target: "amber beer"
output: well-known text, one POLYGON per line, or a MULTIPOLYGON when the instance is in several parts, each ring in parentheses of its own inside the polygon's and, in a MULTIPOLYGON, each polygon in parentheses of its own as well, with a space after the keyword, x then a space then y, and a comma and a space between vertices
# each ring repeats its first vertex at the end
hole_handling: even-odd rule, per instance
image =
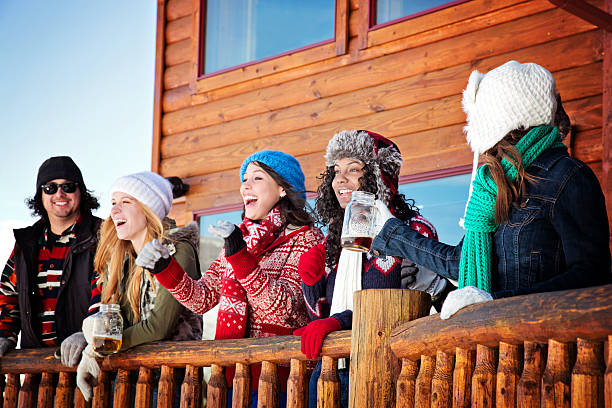
POLYGON ((367 252, 370 250, 373 239, 372 237, 342 237, 342 241, 341 243, 342 247, 346 249, 351 250, 362 252, 367 252))
POLYGON ((109 355, 117 352, 120 350, 122 342, 122 338, 110 337, 93 337, 93 350, 103 355, 109 355))
POLYGON ((370 193, 361 191, 353 191, 351 199, 345 210, 341 238, 341 246, 346 249, 354 251, 365 252, 369 252, 374 236, 372 232, 376 210, 375 208, 374 195, 370 193))

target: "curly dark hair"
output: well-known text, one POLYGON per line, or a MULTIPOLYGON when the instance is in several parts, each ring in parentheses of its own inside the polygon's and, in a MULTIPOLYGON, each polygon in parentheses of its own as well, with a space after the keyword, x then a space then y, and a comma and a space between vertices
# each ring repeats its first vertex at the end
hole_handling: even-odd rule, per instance
MULTIPOLYGON (((341 249, 341 244, 340 240, 344 215, 344 209, 340 206, 332 186, 335 175, 334 166, 328 166, 318 179, 322 180, 317 190, 318 194, 315 204, 315 208, 321 222, 328 225, 328 235, 325 243, 326 257, 326 265, 332 270, 336 267, 339 257, 341 249)), ((414 200, 405 198, 403 194, 396 193, 392 198, 390 203, 390 207, 395 216, 404 222, 419 214, 419 212, 415 205, 414 200)), ((375 198, 379 199, 377 192, 377 183, 376 176, 372 170, 372 166, 366 164, 363 169, 364 173, 360 180, 360 190, 375 194, 375 198)))
MULTIPOLYGON (((77 185, 81 194, 80 206, 79 210, 81 214, 91 214, 92 210, 98 209, 100 205, 97 198, 93 194, 92 192, 79 184, 77 185)), ((33 198, 26 198, 25 202, 27 206, 32 212, 32 216, 39 216, 48 222, 48 216, 42 202, 42 188, 39 187, 33 198)))
MULTIPOLYGON (((271 168, 264 163, 253 161, 253 163, 260 167, 273 178, 273 180, 285 190, 286 196, 281 198, 278 203, 281 217, 283 221, 284 226, 291 225, 300 227, 306 225, 311 225, 315 223, 314 218, 307 210, 307 200, 300 195, 301 192, 294 192, 294 187, 290 184, 271 168)), ((244 219, 245 215, 244 207, 240 218, 244 219)))

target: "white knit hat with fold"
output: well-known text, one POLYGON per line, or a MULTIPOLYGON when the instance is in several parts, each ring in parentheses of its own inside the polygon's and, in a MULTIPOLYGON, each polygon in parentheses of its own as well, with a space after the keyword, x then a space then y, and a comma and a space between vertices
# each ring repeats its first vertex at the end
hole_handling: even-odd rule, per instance
POLYGON ((546 125, 552 125, 557 106, 555 81, 551 73, 540 65, 533 63, 521 63, 514 61, 510 61, 484 74, 474 70, 469 77, 467 88, 463 91, 463 108, 467 116, 467 126, 463 129, 467 136, 467 140, 474 152, 483 153, 501 140, 509 131, 517 129, 526 129, 533 126, 546 125))
POLYGON ((463 109, 467 116, 467 124, 464 128, 467 141, 474 153, 472 173, 469 195, 471 197, 473 183, 476 173, 479 155, 491 148, 505 137, 510 131, 518 129, 527 129, 533 126, 548 125, 553 125, 557 105, 555 80, 550 72, 538 64, 532 63, 520 63, 516 61, 510 61, 484 74, 476 70, 471 73, 462 99, 463 109))
POLYGON ((167 216, 172 205, 173 196, 171 183, 163 177, 151 171, 146 171, 121 177, 114 182, 110 189, 110 195, 116 192, 122 192, 128 194, 150 209, 161 219, 167 216))

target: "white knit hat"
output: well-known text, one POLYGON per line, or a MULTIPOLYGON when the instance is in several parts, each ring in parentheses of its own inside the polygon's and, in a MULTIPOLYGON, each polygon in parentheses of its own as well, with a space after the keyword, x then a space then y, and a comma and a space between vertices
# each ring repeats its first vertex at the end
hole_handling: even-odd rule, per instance
MULTIPOLYGON (((510 61, 484 74, 476 70, 471 73, 467 86, 463 93, 462 105, 467 117, 467 124, 464 128, 467 140, 474 154, 468 202, 471 196, 478 163, 479 154, 483 153, 499 142, 511 131, 517 129, 527 129, 534 126, 553 124, 557 108, 556 87, 554 78, 549 71, 535 63, 520 63, 516 61, 510 61)), ((463 218, 459 223, 463 227, 463 218)))
POLYGON ((510 61, 484 74, 474 70, 471 74, 467 86, 463 93, 463 108, 467 116, 467 126, 463 129, 467 136, 467 140, 474 152, 483 153, 501 140, 509 131, 522 128, 526 129, 533 126, 552 124, 557 105, 555 81, 551 73, 543 67, 534 63, 521 63, 514 61, 510 61))
POLYGON ((161 176, 151 171, 146 171, 121 177, 114 182, 110 189, 110 195, 116 192, 122 192, 130 195, 149 208, 161 219, 168 215, 171 207, 173 198, 172 189, 170 182, 161 176))

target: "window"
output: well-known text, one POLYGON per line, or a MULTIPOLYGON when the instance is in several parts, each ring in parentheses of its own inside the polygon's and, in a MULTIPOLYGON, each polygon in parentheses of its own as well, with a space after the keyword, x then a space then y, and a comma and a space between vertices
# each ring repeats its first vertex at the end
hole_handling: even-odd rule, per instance
POLYGON ((199 254, 202 273, 204 273, 216 258, 224 244, 224 240, 208 232, 209 225, 217 225, 218 220, 226 220, 238 225, 242 221, 241 217, 242 209, 233 211, 211 214, 202 215, 198 218, 200 229, 200 245, 199 254))
POLYGON ((430 221, 437 230, 440 241, 451 245, 457 245, 466 232, 458 224, 459 219, 463 217, 468 195, 471 174, 465 174, 448 177, 400 185, 399 192, 405 195, 406 199, 414 199, 416 206, 420 209, 421 215, 430 221))
POLYGON ((335 0, 288 1, 284 0, 207 0, 202 3, 203 29, 202 75, 219 71, 247 63, 262 60, 283 53, 328 40, 332 41, 334 37, 335 0))
POLYGON ((379 25, 394 20, 409 16, 419 15, 439 9, 441 5, 450 6, 458 3, 462 1, 449 2, 446 0, 373 0, 373 4, 371 8, 373 14, 371 20, 371 26, 379 25))

